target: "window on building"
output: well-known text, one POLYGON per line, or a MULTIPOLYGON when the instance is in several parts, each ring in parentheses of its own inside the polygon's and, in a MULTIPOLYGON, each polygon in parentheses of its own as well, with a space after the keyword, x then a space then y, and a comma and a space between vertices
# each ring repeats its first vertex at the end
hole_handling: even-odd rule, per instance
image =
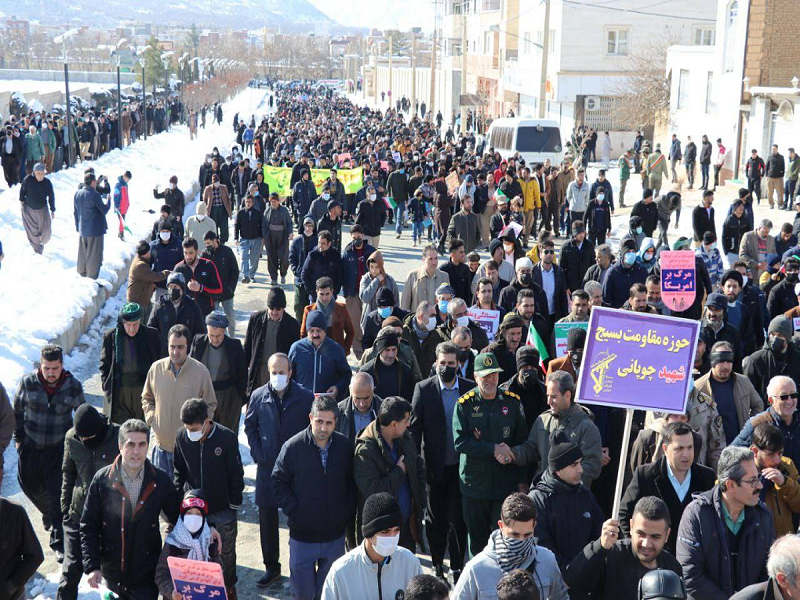
POLYGON ((627 56, 629 53, 629 29, 609 29, 607 36, 607 55, 614 56, 627 56))
POLYGON ((493 32, 488 31, 483 33, 483 54, 488 54, 492 53, 492 44, 493 32))
POLYGON ((734 69, 735 59, 734 55, 735 45, 735 27, 738 15, 739 7, 738 0, 733 0, 728 6, 726 23, 725 38, 725 72, 732 72, 734 69))
POLYGON ((531 32, 529 31, 524 32, 522 37, 523 43, 523 54, 527 54, 531 53, 532 49, 531 36, 531 32))
POLYGON ((702 26, 696 26, 694 29, 694 45, 705 46, 713 46, 715 41, 715 29, 713 28, 702 26))
POLYGON ((677 110, 688 108, 689 90, 689 71, 687 70, 681 69, 679 74, 678 91, 677 110))
MULTIPOLYGON (((548 49, 548 54, 553 54, 555 46, 555 30, 552 28, 549 32, 548 49)), ((536 38, 536 42, 539 46, 543 46, 543 31, 539 30, 541 31, 537 31, 536 38)))
POLYGON ((706 102, 706 106, 705 111, 708 114, 715 113, 717 109, 717 105, 715 96, 714 83, 714 72, 708 72, 707 77, 706 102))

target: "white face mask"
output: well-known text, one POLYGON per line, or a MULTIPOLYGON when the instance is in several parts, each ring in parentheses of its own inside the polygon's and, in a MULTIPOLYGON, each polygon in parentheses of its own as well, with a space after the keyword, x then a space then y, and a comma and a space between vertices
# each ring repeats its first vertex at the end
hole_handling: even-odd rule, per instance
POLYGON ((203 525, 203 517, 199 515, 187 514, 183 516, 183 521, 186 528, 190 533, 195 533, 201 529, 203 525))
POLYGON ((369 196, 369 198, 372 202, 373 201, 376 199, 376 196, 377 195, 373 194, 369 196))
POLYGON ((380 556, 387 557, 391 556, 397 550, 399 539, 399 534, 392 536, 375 536, 373 543, 373 548, 380 556))
POLYGON ((749 280, 750 279, 746 276, 743 276, 743 282, 742 287, 746 286, 749 280))
POLYGON ((457 325, 463 327, 467 327, 469 323, 469 317, 467 316, 461 316, 463 317, 459 317, 456 321, 457 325))
POLYGON ((201 214, 197 214, 199 215, 196 215, 198 221, 203 221, 206 217, 206 215, 201 214))
POLYGON ((288 375, 283 374, 270 375, 270 384, 274 390, 279 392, 284 390, 288 385, 288 375))
POLYGON ((174 183, 170 183, 169 185, 170 189, 174 190, 176 188, 176 184, 174 183))
POLYGON ((188 431, 187 429, 187 436, 191 442, 198 442, 203 436, 203 431, 202 429, 198 431, 188 431))
POLYGON ((323 192, 322 197, 325 200, 329 200, 330 198, 330 194, 328 193, 324 193, 323 192))
POLYGON ((429 317, 426 326, 427 331, 431 331, 435 329, 437 322, 437 321, 436 317, 431 316, 433 317, 429 317))
POLYGON ((171 237, 171 232, 167 231, 163 231, 159 233, 161 240, 165 241, 169 241, 171 237))

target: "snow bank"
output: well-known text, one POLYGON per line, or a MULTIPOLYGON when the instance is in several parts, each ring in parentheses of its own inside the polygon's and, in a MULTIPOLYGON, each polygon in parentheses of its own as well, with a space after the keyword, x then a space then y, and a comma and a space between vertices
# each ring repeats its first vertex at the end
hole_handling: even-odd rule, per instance
POLYGON ((216 145, 223 151, 236 142, 231 125, 234 112, 248 115, 262 107, 268 91, 248 88, 223 107, 224 125, 212 125, 209 117, 206 128, 199 130, 197 140, 190 141, 186 126, 175 126, 170 132, 151 137, 122 150, 115 150, 91 163, 97 175, 105 174, 113 185, 125 170, 131 170, 133 177, 129 184, 130 207, 126 223, 134 235, 126 234, 125 242, 117 238, 118 220, 112 209, 107 216, 108 230, 105 240, 104 260, 98 281, 82 278, 76 272, 78 240, 73 213, 73 196, 83 176, 82 166, 50 175, 56 198, 56 216, 53 222, 53 235, 42 256, 35 254, 27 241, 17 200, 19 191, 18 185, 0 195, 0 237, 5 255, 0 267, 0 378, 11 395, 19 379, 31 369, 42 345, 65 331, 72 319, 81 316, 91 303, 99 284, 109 289, 116 279, 116 273, 133 255, 138 240, 149 236, 162 200, 153 198, 152 190, 158 184, 165 188, 171 175, 178 176, 178 184, 188 196, 205 155, 216 145))

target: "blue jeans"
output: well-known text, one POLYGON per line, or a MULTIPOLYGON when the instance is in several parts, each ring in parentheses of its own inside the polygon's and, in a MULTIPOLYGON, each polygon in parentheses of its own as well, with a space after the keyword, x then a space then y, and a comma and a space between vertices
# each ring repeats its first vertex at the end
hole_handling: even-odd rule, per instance
POLYGON ((250 240, 242 238, 239 241, 239 246, 241 250, 242 261, 241 264, 241 269, 243 276, 249 279, 253 279, 257 271, 260 258, 260 249, 262 242, 262 238, 257 238, 250 240))
POLYGON ((422 240, 424 233, 424 229, 423 222, 412 222, 412 237, 413 241, 422 240))
POLYGON ((223 311, 229 321, 228 330, 228 334, 231 338, 235 337, 236 320, 234 308, 234 298, 224 300, 214 300, 214 311, 223 311))
POLYGON ((403 216, 405 212, 406 204, 405 202, 399 202, 394 209, 395 229, 397 234, 401 233, 403 229, 403 216))
POLYGON ((310 543, 297 541, 290 536, 289 542, 290 552, 290 590, 294 597, 300 600, 312 600, 320 597, 323 584, 333 562, 345 554, 344 534, 340 538, 326 543, 310 543))
POLYGON ((156 467, 164 471, 172 480, 174 473, 174 457, 173 453, 164 450, 156 444, 154 443, 150 450, 150 456, 148 457, 151 463, 156 467))

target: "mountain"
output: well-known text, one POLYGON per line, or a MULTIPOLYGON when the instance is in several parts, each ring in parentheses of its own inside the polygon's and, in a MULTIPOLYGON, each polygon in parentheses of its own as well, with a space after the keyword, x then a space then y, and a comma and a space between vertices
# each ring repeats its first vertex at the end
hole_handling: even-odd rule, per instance
POLYGON ((335 34, 347 33, 356 28, 341 25, 320 11, 306 0, 134 0, 108 0, 98 3, 92 0, 66 0, 61 3, 41 0, 0 0, 0 12, 31 20, 37 20, 43 24, 63 24, 68 23, 72 26, 90 24, 95 27, 112 28, 124 22, 155 23, 166 25, 187 26, 194 22, 199 27, 207 27, 241 29, 257 29, 263 26, 285 33, 329 32, 335 34))

